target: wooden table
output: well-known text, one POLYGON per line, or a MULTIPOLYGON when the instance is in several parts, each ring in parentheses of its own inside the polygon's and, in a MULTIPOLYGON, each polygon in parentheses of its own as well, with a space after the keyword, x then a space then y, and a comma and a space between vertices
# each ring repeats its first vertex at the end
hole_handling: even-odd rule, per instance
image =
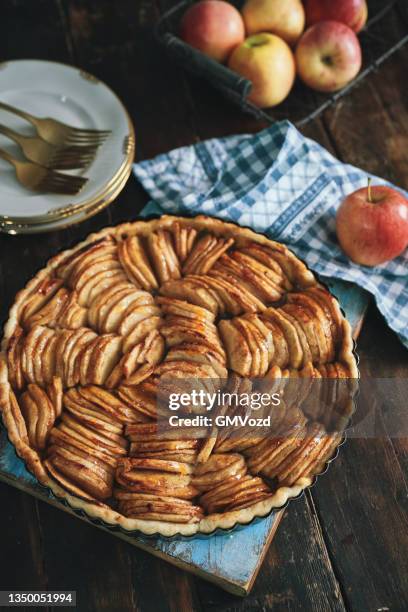
MULTIPOLYGON (((6 485, 0 485, 0 589, 76 589, 80 611, 144 611, 237 610, 401 611, 408 610, 408 439, 350 440, 325 477, 306 495, 288 508, 251 594, 243 601, 187 574, 6 485)), ((151 29, 161 12, 172 3, 166 0, 3 0, 0 9, 0 60, 27 58, 50 59, 80 66, 107 82, 124 101, 136 125, 138 160, 206 138, 259 130, 263 126, 231 107, 203 83, 189 79, 163 55, 154 42, 151 29)), ((303 130, 344 160, 389 179, 408 189, 408 95, 407 80, 408 47, 393 56, 357 90, 303 130)), ((134 217, 146 202, 146 196, 132 177, 115 204, 79 227, 38 237, 0 237, 0 320, 4 320, 15 293, 54 252, 86 236, 90 231, 134 217)), ((371 305, 358 343, 362 376, 408 377, 408 353, 371 305)), ((405 28, 397 18, 395 28, 405 28)))

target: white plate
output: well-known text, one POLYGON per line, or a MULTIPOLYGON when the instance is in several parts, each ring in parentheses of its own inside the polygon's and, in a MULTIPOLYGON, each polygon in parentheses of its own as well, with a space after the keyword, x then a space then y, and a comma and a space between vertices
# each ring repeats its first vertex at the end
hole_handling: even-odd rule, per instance
POLYGON ((53 219, 49 222, 30 224, 22 224, 0 219, 0 233, 4 233, 12 235, 45 233, 48 232, 61 230, 84 221, 95 215, 105 208, 115 200, 125 186, 131 172, 131 165, 121 172, 117 181, 113 187, 101 198, 93 203, 93 205, 77 213, 58 219, 53 219))
MULTIPOLYGON (((90 129, 111 130, 112 134, 99 149, 96 158, 88 168, 78 171, 70 171, 74 174, 83 174, 89 178, 88 182, 79 194, 75 197, 52 194, 39 194, 26 190, 17 182, 13 168, 6 161, 0 160, 0 217, 27 222, 36 217, 55 214, 56 209, 72 205, 78 206, 103 196, 108 184, 112 182, 128 162, 129 152, 129 142, 134 143, 133 127, 125 108, 117 97, 106 85, 90 75, 74 67, 47 61, 27 60, 18 60, 0 64, 0 101, 17 107, 41 117, 52 117, 76 127, 90 129)), ((0 109, 0 123, 8 126, 25 135, 36 135, 35 127, 15 115, 0 109)), ((19 153, 19 146, 0 134, 0 147, 14 153, 19 153)))

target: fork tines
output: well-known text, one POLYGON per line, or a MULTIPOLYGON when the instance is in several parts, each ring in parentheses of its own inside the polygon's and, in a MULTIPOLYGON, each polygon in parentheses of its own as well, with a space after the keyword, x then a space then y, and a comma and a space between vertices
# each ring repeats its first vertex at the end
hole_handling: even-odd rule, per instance
POLYGON ((67 145, 71 144, 80 146, 95 145, 97 146, 101 144, 108 138, 112 131, 106 130, 95 130, 75 128, 71 127, 72 128, 67 129, 66 140, 67 145))
POLYGON ((41 179, 36 188, 37 191, 51 192, 60 194, 71 195, 76 195, 81 190, 88 180, 86 177, 70 175, 65 174, 51 170, 41 179))
POLYGON ((50 168, 66 169, 83 168, 92 162, 96 156, 97 148, 96 146, 80 146, 73 145, 60 148, 56 148, 55 152, 46 165, 50 168))

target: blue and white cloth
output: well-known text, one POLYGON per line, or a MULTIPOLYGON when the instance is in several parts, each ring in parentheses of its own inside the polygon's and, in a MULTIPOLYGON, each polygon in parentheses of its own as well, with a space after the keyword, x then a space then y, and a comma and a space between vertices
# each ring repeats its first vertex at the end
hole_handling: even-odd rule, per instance
MULTIPOLYGON (((367 185, 368 174, 358 168, 341 163, 319 144, 302 136, 293 125, 286 121, 274 125, 256 134, 215 139, 180 148, 134 165, 135 174, 153 200, 146 212, 164 212, 186 214, 207 214, 248 226, 286 244, 315 271, 324 276, 351 281, 372 293, 382 314, 404 344, 408 347, 408 252, 390 262, 374 268, 364 267, 351 263, 338 247, 335 231, 335 212, 345 196, 357 189, 367 185)), ((376 184, 390 184, 377 177, 372 177, 376 184)))

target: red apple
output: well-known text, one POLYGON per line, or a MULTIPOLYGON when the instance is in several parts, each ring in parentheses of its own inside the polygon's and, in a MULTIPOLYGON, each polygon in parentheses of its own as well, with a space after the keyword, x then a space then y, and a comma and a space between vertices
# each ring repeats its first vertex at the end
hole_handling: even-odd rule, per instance
POLYGON ((243 20, 237 9, 227 2, 220 0, 204 0, 191 6, 185 13, 181 22, 180 35, 184 41, 219 62, 225 62, 234 48, 243 42, 245 35, 245 29, 243 20))
POLYGON ((367 20, 368 15, 367 0, 305 0, 306 21, 308 26, 321 21, 332 20, 342 22, 351 28, 354 32, 358 33, 364 26, 367 20))
POLYGON ((360 70, 362 62, 362 56, 360 44, 356 35, 350 28, 342 23, 334 21, 323 21, 312 26, 303 34, 296 48, 296 60, 298 73, 301 79, 310 87, 318 91, 327 92, 333 92, 342 88, 354 78, 360 70))
POLYGON ((376 266, 394 258, 403 253, 408 245, 408 201, 401 193, 387 186, 371 186, 358 190, 346 197, 338 210, 336 218, 336 230, 339 243, 346 254, 356 263, 368 266, 376 266))

